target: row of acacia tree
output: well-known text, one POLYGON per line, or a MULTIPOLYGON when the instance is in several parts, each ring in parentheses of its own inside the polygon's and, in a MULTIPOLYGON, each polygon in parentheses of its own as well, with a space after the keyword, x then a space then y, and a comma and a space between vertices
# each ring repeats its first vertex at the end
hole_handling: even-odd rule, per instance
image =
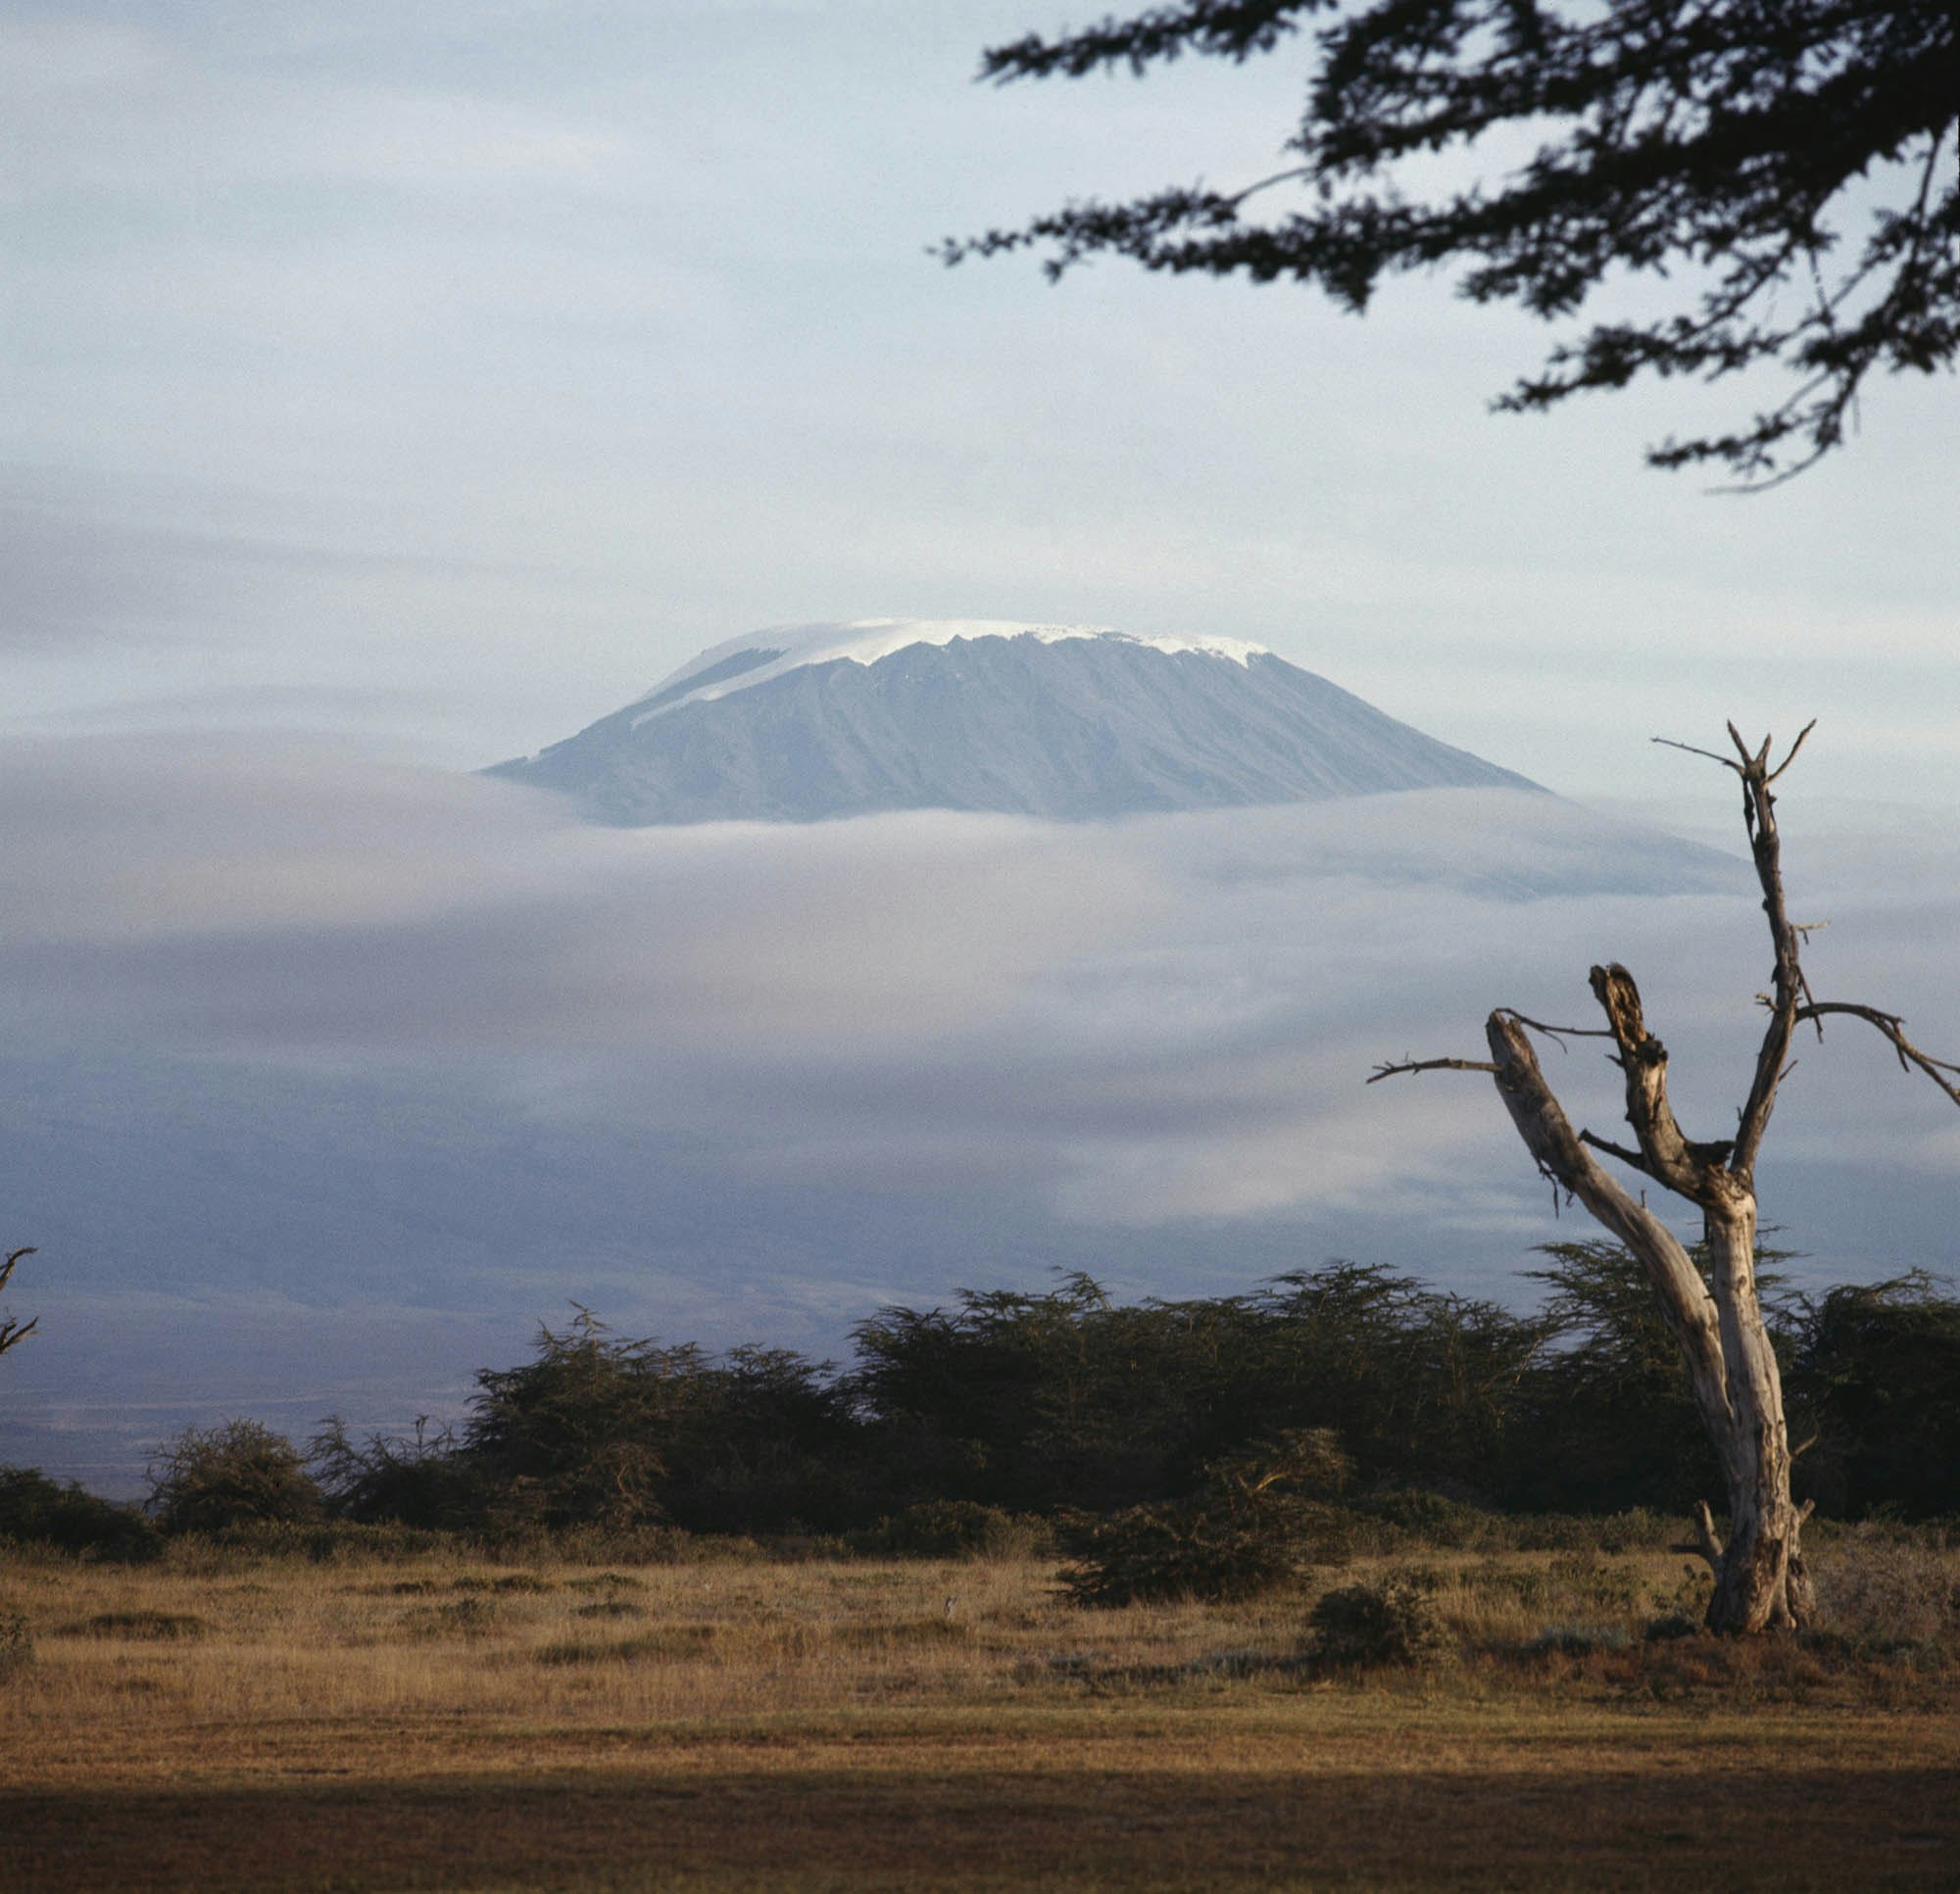
MULTIPOLYGON (((1219 1467, 1272 1442, 1326 1431, 1357 1499, 1441 1494, 1459 1503, 1529 1512, 1607 1512, 1641 1505, 1685 1513, 1719 1481, 1675 1346, 1640 1268, 1615 1245, 1577 1241, 1545 1251, 1544 1306, 1530 1315, 1430 1288, 1379 1268, 1339 1263, 1238 1296, 1121 1305, 1079 1275, 1043 1293, 966 1291, 951 1309, 889 1308, 859 1326, 849 1369, 754 1346, 723 1354, 616 1336, 589 1314, 541 1335, 528 1361, 480 1374, 472 1416, 458 1431, 360 1439, 329 1420, 305 1455, 258 1430, 185 1436, 163 1464, 157 1498, 168 1525, 210 1528, 281 1513, 491 1531, 663 1527, 708 1533, 860 1532, 923 1509, 1106 1514, 1200 1493, 1219 1467), (253 1442, 287 1468, 226 1484, 253 1442)), ((1811 1297, 1773 1292, 1774 1332, 1801 1439, 1800 1482, 1826 1515, 1934 1517, 1960 1510, 1960 1301, 1913 1275, 1811 1297)))

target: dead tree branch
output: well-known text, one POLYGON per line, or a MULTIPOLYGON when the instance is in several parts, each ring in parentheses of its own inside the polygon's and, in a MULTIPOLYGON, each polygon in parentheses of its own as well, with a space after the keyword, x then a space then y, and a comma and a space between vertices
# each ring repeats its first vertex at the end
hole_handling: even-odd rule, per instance
POLYGON ((1955 1103, 1960 1105, 1960 1085, 1944 1074, 1960 1075, 1960 1064, 1937 1059, 1917 1046, 1904 1035, 1902 1018, 1872 1006, 1851 1002, 1811 1002, 1798 1008, 1795 1016, 1798 1022, 1817 1022, 1820 1032, 1823 1016, 1844 1015, 1864 1020, 1891 1044, 1902 1070, 1919 1069, 1955 1103))
POLYGON ((1398 1062, 1384 1062, 1375 1068, 1365 1083, 1372 1084, 1387 1077, 1435 1070, 1452 1070, 1494 1073, 1498 1069, 1489 1061, 1480 1061, 1451 1057, 1442 1057, 1428 1060, 1406 1060, 1398 1062))
MULTIPOLYGON (((23 1324, 7 1319, 0 1319, 0 1353, 4 1353, 24 1339, 37 1328, 38 1316, 23 1324)), ((0 1266, 0 1293, 4 1291, 18 1264, 24 1258, 36 1252, 34 1246, 25 1246, 10 1252, 0 1266)))

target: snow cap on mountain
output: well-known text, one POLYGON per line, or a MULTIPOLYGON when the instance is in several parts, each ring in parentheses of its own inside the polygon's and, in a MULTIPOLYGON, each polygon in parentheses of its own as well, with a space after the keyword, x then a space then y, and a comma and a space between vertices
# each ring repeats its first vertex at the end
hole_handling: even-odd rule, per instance
POLYGON ((669 675, 637 702, 635 724, 690 704, 713 701, 803 667, 841 661, 869 665, 915 645, 945 646, 956 640, 1031 638, 1045 644, 1075 640, 1101 640, 1171 654, 1198 653, 1246 665, 1253 655, 1269 655, 1266 647, 1245 640, 1214 636, 1142 636, 1100 625, 1044 623, 1010 620, 881 617, 771 627, 711 647, 669 675))

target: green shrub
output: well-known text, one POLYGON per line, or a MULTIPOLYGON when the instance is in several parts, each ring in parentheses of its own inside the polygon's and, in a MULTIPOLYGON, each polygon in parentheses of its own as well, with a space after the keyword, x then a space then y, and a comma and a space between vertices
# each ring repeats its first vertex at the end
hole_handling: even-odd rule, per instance
POLYGON ((459 1542, 454 1534, 442 1530, 388 1524, 367 1525, 344 1519, 305 1521, 256 1521, 237 1524, 212 1536, 216 1545, 264 1557, 302 1559, 315 1564, 360 1561, 412 1561, 452 1552, 459 1542))
POLYGON ((1611 1611, 1634 1612, 1646 1601, 1648 1586, 1639 1569, 1609 1563, 1587 1552, 1556 1555, 1549 1563, 1549 1577, 1554 1586, 1560 1587, 1585 1604, 1611 1611))
POLYGON ((560 1667, 653 1660, 677 1661, 702 1657, 714 1642, 719 1628, 711 1624, 677 1624, 619 1639, 604 1640, 571 1638, 541 1645, 532 1653, 533 1661, 541 1666, 560 1667))
POLYGON ((133 1562, 155 1557, 161 1546, 156 1530, 131 1507, 118 1505, 89 1493, 74 1483, 61 1484, 30 1468, 0 1467, 0 1537, 22 1543, 39 1543, 100 1559, 133 1562))
POLYGON ((1429 1591, 1405 1578, 1389 1578, 1377 1582, 1356 1584, 1327 1592, 1315 1605, 1308 1621, 1313 1636, 1311 1654, 1318 1664, 1348 1669, 1428 1663, 1440 1656, 1447 1645, 1447 1635, 1439 1610, 1429 1591))
POLYGON ((1599 1518, 1597 1543, 1601 1553, 1618 1554, 1637 1550, 1655 1551, 1665 1549, 1682 1537, 1683 1528, 1679 1517, 1644 1507, 1634 1507, 1599 1518))
POLYGON ((1070 1602, 1091 1607, 1118 1607, 1137 1602, 1181 1599, 1223 1601, 1251 1596, 1292 1577, 1297 1567, 1296 1535, 1289 1523, 1237 1517, 1212 1503, 1200 1500, 1129 1508, 1107 1519, 1079 1519, 1064 1525, 1063 1542, 1074 1558, 1058 1575, 1070 1602))
POLYGON ((1295 1577, 1322 1512, 1305 1495, 1340 1484, 1349 1466, 1331 1432, 1314 1430, 1289 1433, 1208 1466, 1206 1489, 1190 1499, 1128 1508, 1106 1519, 1078 1518, 1063 1525, 1063 1544, 1073 1557, 1058 1577, 1071 1602, 1100 1608, 1170 1599, 1225 1601, 1256 1595, 1295 1577))
POLYGON ((481 1515, 483 1494, 477 1470, 461 1455, 450 1429, 429 1430, 426 1416, 417 1418, 412 1438, 373 1433, 361 1443, 351 1437, 339 1416, 327 1416, 309 1444, 306 1457, 330 1511, 339 1519, 369 1524, 391 1524, 412 1529, 436 1529, 469 1524, 481 1515))
POLYGON ((1545 1575, 1538 1570, 1494 1567, 1464 1571, 1459 1581, 1476 1596, 1515 1604, 1526 1609, 1536 1609, 1546 1604, 1549 1588, 1545 1575))
POLYGON ((311 1523, 322 1516, 322 1496, 294 1444, 253 1420, 235 1419, 206 1430, 188 1429, 167 1440, 150 1469, 150 1509, 166 1532, 217 1533, 242 1525, 311 1523))

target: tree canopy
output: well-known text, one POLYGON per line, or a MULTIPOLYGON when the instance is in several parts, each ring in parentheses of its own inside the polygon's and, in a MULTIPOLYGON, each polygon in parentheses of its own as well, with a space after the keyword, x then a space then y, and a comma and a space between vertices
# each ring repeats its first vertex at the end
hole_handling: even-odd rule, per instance
POLYGON ((1312 283, 1359 313, 1386 274, 1454 265, 1469 300, 1513 303, 1547 320, 1572 317, 1603 289, 1642 314, 1595 320, 1553 347, 1544 366, 1495 399, 1500 411, 1545 410, 1583 390, 1623 388, 1642 375, 1718 380, 1766 364, 1787 375, 1780 397, 1734 425, 1650 446, 1646 458, 1662 468, 1713 462, 1750 485, 1789 477, 1841 444, 1871 373, 1949 368, 1960 341, 1960 193, 1954 137, 1960 113, 1960 14, 1945 0, 1180 0, 1051 38, 1032 35, 985 53, 981 76, 1002 81, 1127 68, 1138 74, 1187 53, 1241 62, 1291 47, 1310 26, 1314 63, 1284 171, 1231 190, 1194 183, 1124 203, 1076 202, 1016 228, 945 244, 947 262, 1035 246, 1054 278, 1098 252, 1124 255, 1152 269, 1312 283), (1284 210, 1261 216, 1287 185, 1302 187, 1284 210))

